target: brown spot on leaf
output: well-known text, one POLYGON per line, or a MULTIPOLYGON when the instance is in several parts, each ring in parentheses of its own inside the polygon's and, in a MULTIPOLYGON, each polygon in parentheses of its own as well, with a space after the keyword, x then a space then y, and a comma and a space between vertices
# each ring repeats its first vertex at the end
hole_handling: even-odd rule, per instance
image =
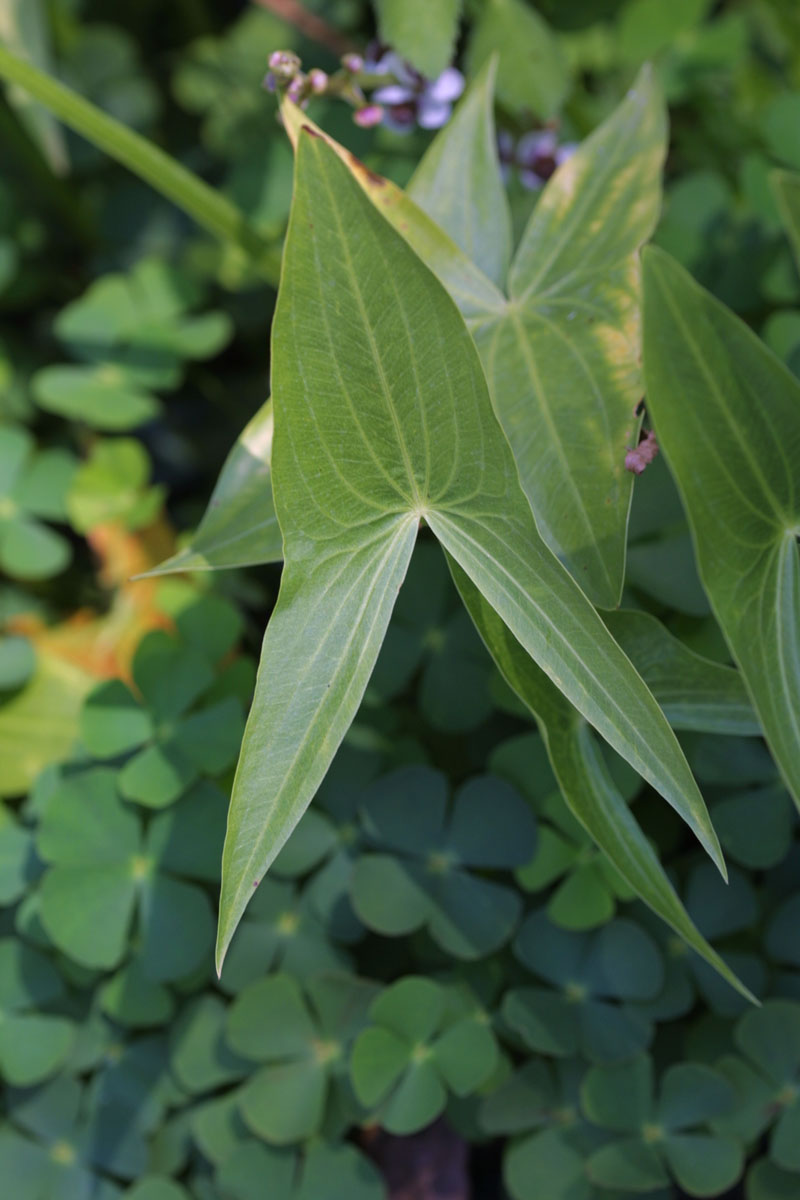
POLYGON ((355 171, 361 174, 374 186, 379 187, 383 187, 388 182, 385 178, 370 169, 359 159, 352 152, 348 152, 347 155, 350 164, 355 171))

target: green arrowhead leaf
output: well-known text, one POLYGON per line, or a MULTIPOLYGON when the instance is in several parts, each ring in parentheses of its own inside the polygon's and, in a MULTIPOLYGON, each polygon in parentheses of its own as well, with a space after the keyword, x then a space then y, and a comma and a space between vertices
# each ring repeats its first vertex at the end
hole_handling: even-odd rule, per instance
POLYGON ((557 687, 525 653, 502 619, 453 560, 449 561, 456 585, 485 643, 505 679, 537 719, 559 787, 570 810, 635 892, 735 988, 749 995, 723 961, 700 934, 686 912, 652 848, 615 785, 586 724, 557 687))
MULTIPOLYGON (((433 190, 433 167, 457 195, 476 197, 470 163, 485 156, 489 81, 482 82, 483 116, 470 93, 463 121, 445 129, 432 145, 417 192, 415 180, 408 195, 366 169, 344 148, 330 142, 366 193, 446 287, 470 325, 484 365, 498 416, 514 452, 525 492, 533 508, 540 534, 565 562, 593 601, 608 608, 618 604, 624 571, 626 530, 633 478, 624 468, 626 448, 635 444, 639 426, 633 411, 642 394, 639 336, 639 249, 653 230, 660 202, 660 170, 665 140, 664 105, 647 69, 622 105, 554 175, 535 210, 510 270, 508 298, 460 248, 469 238, 458 209, 441 188, 433 190), (469 135, 474 139, 471 156, 463 150, 469 135), (446 233, 433 221, 444 221, 446 233)), ((294 144, 306 119, 292 104, 283 102, 284 122, 294 144)), ((505 199, 499 198, 501 231, 504 225, 505 199)), ((496 183, 490 183, 487 196, 496 196, 496 183)))
POLYGON ((374 210, 325 140, 308 131, 299 141, 295 194, 274 331, 273 377, 277 429, 273 462, 276 512, 284 532, 286 560, 279 599, 265 636, 259 677, 235 781, 223 865, 218 966, 257 883, 280 849, 316 790, 363 697, 422 518, 523 644, 588 720, 684 817, 719 864, 722 860, 705 808, 679 746, 655 700, 571 577, 538 537, 510 450, 494 417, 473 343, 456 309, 425 266, 374 210))
POLYGON ((300 131, 305 128, 325 140, 349 169, 353 178, 375 206, 412 247, 427 266, 436 274, 465 316, 484 316, 488 312, 503 312, 504 295, 429 215, 395 184, 365 167, 352 153, 328 136, 312 122, 302 110, 284 98, 281 105, 281 113, 288 136, 296 152, 300 131))
POLYGON ((511 221, 507 197, 500 173, 494 121, 493 105, 497 60, 495 56, 483 68, 443 130, 434 140, 418 166, 407 188, 407 195, 440 226, 493 283, 502 288, 505 284, 511 253, 511 221))
POLYGON ((248 423, 227 457, 202 519, 188 546, 147 574, 151 576, 186 571, 220 569, 280 561, 283 555, 282 537, 275 512, 272 492, 271 463, 274 421, 272 401, 268 400, 248 423))
POLYGON ((796 484, 796 465, 800 457, 800 384, 747 327, 663 252, 648 248, 645 261, 645 363, 648 402, 660 443, 669 461, 691 523, 700 574, 725 637, 741 669, 774 757, 798 806, 800 802, 800 566, 797 541, 800 530, 800 505, 796 484))
POLYGON ((625 469, 626 448, 636 444, 639 423, 633 412, 642 393, 639 364, 639 269, 637 252, 654 228, 660 202, 660 171, 665 145, 665 123, 662 99, 649 74, 643 73, 623 103, 553 175, 534 211, 511 266, 508 285, 509 299, 502 314, 471 317, 469 322, 483 361, 497 413, 514 451, 522 483, 542 535, 595 603, 610 609, 618 604, 624 571, 626 530, 633 478, 625 469))

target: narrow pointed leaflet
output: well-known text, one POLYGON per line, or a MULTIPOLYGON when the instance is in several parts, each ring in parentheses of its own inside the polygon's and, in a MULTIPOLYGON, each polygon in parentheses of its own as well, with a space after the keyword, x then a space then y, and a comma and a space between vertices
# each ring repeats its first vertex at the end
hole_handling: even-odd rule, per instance
POLYGON ((435 220, 491 281, 501 288, 505 285, 511 253, 512 235, 509 205, 499 170, 493 110, 494 87, 497 65, 496 55, 484 67, 458 106, 444 133, 435 138, 407 186, 407 195, 435 220))
POLYGON ((735 988, 749 999, 754 999, 730 969, 697 930, 669 880, 655 852, 615 784, 587 724, 543 671, 527 656, 514 636, 467 576, 451 559, 450 566, 454 581, 476 627, 502 676, 535 717, 562 795, 570 810, 637 895, 735 988))
POLYGON ((151 576, 187 571, 233 568, 280 561, 283 557, 281 532, 275 511, 271 483, 271 461, 274 421, 272 401, 268 400, 249 421, 229 453, 199 526, 187 546, 147 574, 151 576))
POLYGON ((728 644, 741 669, 770 747, 796 803, 800 806, 800 498, 800 383, 744 323, 703 289, 668 255, 651 247, 645 257, 645 368, 649 411, 683 499, 692 529, 700 575, 728 644))
POLYGON ((367 684, 410 556, 420 519, 424 519, 523 644, 578 709, 681 813, 718 864, 722 858, 705 807, 677 742, 651 694, 579 588, 539 537, 518 478, 513 456, 495 418, 475 347, 456 307, 435 277, 376 210, 326 141, 306 131, 299 138, 294 197, 273 336, 274 449, 272 466, 276 513, 284 536, 285 566, 278 602, 266 632, 255 696, 235 780, 224 856, 218 965, 254 889, 310 801, 355 714, 367 684))
POLYGON ((510 268, 507 309, 500 318, 471 319, 470 324, 483 361, 498 415, 510 442, 541 534, 596 604, 612 608, 619 602, 624 571, 626 533, 633 478, 625 470, 625 448, 636 444, 639 423, 633 412, 641 396, 638 249, 653 230, 660 205, 660 170, 666 144, 663 105, 649 75, 644 73, 621 106, 554 174, 535 209, 510 268))
MULTIPOLYGON (((553 175, 535 209, 510 268, 507 300, 480 313, 462 307, 482 358, 497 414, 510 442, 540 533, 596 604, 612 608, 619 602, 624 572, 626 530, 633 478, 624 469, 626 449, 636 443, 639 423, 633 412, 641 395, 638 251, 655 226, 660 203, 660 174, 666 131, 662 100, 648 70, 644 70, 624 102, 553 175)), ((495 283, 506 285, 495 273, 504 248, 505 202, 496 152, 489 163, 481 152, 492 129, 490 78, 483 76, 473 84, 452 121, 436 138, 409 185, 409 194, 485 271, 492 262, 495 283), (483 197, 475 181, 473 162, 481 158, 483 197), (495 223, 483 219, 483 208, 492 197, 495 223), (433 188, 433 177, 450 185, 433 188)))

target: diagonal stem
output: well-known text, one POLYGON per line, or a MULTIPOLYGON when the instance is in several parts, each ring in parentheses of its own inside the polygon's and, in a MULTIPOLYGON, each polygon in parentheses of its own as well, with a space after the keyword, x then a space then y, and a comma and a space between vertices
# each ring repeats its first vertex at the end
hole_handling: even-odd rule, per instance
POLYGON ((298 0, 253 0, 254 3, 272 13, 292 26, 309 39, 327 48, 335 55, 340 56, 356 49, 355 43, 330 25, 323 19, 309 10, 298 0))
POLYGON ((180 208, 205 229, 221 240, 237 245, 268 283, 277 286, 280 270, 280 251, 260 234, 241 211, 217 190, 207 184, 154 144, 104 112, 72 90, 0 45, 0 78, 24 88, 65 124, 133 172, 180 208))

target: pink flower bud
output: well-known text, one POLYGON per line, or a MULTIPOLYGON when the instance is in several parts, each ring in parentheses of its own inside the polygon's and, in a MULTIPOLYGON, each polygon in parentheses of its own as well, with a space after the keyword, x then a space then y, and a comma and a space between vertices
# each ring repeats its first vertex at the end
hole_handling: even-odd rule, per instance
POLYGON ((647 466, 658 454, 659 448, 654 431, 652 430, 643 435, 637 447, 628 450, 625 457, 625 468, 638 476, 643 473, 647 466))
POLYGON ((303 76, 299 75, 292 79, 287 88, 287 94, 290 100, 297 104, 303 98, 306 82, 303 76))
POLYGON ((364 66, 364 62, 363 57, 355 53, 348 53, 343 56, 341 60, 342 65, 346 71, 355 74, 361 72, 364 66))
POLYGON ((317 68, 313 68, 308 75, 308 82, 311 92, 317 95, 324 93, 327 87, 328 81, 328 76, 326 72, 317 68))
POLYGON ((370 104, 359 109, 353 114, 353 119, 356 124, 363 128, 368 128, 376 126, 381 122, 384 112, 382 106, 375 104, 370 104))

